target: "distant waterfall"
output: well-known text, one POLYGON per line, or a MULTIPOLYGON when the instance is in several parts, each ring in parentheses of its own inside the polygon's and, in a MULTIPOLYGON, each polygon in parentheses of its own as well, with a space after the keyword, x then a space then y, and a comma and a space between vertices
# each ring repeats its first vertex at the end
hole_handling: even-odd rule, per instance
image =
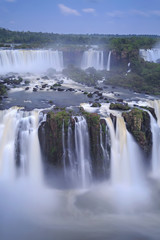
POLYGON ((37 131, 39 122, 39 114, 37 111, 27 112, 17 108, 12 108, 8 110, 0 111, 0 176, 8 179, 14 179, 17 174, 21 176, 25 176, 39 183, 42 179, 41 158, 40 148, 39 143, 37 131))
POLYGON ((43 50, 0 50, 0 74, 2 74, 10 72, 15 72, 22 73, 29 72, 38 73, 43 72, 50 68, 52 68, 59 72, 62 71, 63 67, 63 54, 61 51, 43 50))
POLYGON ((107 63, 107 71, 110 71, 111 59, 111 53, 113 52, 109 51, 107 63))
POLYGON ((140 49, 140 55, 145 61, 157 63, 157 62, 160 63, 160 48, 152 48, 154 49, 150 49, 144 50, 146 49, 140 49))
POLYGON ((94 67, 97 70, 103 70, 104 68, 104 56, 103 51, 93 50, 95 49, 89 49, 89 50, 84 52, 83 54, 81 67, 82 69, 86 69, 90 67, 94 67))

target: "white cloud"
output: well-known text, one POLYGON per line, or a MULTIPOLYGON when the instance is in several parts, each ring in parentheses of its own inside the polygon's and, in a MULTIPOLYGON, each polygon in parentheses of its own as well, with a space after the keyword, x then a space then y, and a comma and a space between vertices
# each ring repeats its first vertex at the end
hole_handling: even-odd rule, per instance
POLYGON ((65 15, 71 15, 80 16, 80 13, 75 9, 70 8, 66 6, 63 4, 58 4, 58 8, 59 7, 61 12, 65 15))
POLYGON ((118 11, 114 11, 110 12, 107 12, 107 15, 110 17, 122 17, 125 13, 126 12, 118 11))
POLYGON ((81 10, 84 12, 87 13, 95 13, 95 9, 93 8, 86 8, 81 10))
POLYGON ((160 16, 160 10, 154 10, 156 11, 151 11, 150 13, 155 16, 160 16))
POLYGON ((149 17, 150 14, 148 12, 137 10, 133 9, 135 10, 131 10, 131 14, 136 15, 142 16, 145 17, 149 17))
POLYGON ((125 11, 119 11, 117 10, 109 12, 106 13, 108 17, 112 17, 113 18, 117 17, 134 16, 149 17, 154 16, 158 16, 159 18, 160 14, 160 10, 147 11, 143 11, 135 9, 131 9, 133 10, 125 11))

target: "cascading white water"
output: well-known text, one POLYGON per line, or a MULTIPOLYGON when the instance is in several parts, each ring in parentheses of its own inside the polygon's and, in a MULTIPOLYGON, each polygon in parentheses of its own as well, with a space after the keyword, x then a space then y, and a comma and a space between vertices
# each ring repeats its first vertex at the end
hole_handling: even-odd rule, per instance
MULTIPOLYGON (((8 179, 15 175, 15 155, 16 149, 20 149, 20 167, 30 178, 30 173, 35 175, 35 178, 39 181, 37 176, 41 176, 40 170, 41 166, 39 155, 40 154, 37 139, 38 115, 37 111, 30 112, 25 112, 17 108, 12 109, 0 112, 0 195, 2 196, 0 200, 0 214, 1 238, 6 240, 13 239, 25 239, 27 235, 31 240, 38 239, 53 239, 53 235, 56 239, 68 239, 73 240, 77 238, 82 239, 115 239, 119 240, 124 239, 150 239, 159 240, 160 233, 159 228, 160 223, 159 204, 159 187, 157 183, 148 184, 150 190, 148 198, 147 188, 143 184, 143 170, 141 170, 141 162, 142 158, 139 153, 139 149, 132 137, 127 131, 123 118, 118 116, 116 130, 115 130, 111 119, 107 117, 106 122, 110 130, 111 140, 111 168, 111 182, 101 182, 97 184, 93 184, 91 188, 83 190, 74 188, 70 189, 54 189, 44 184, 42 189, 27 181, 8 181, 8 179), (30 156, 32 156, 32 166, 30 164, 30 156), (29 172, 31 167, 33 168, 33 173, 29 172), (2 176, 6 176, 5 181, 2 176), (24 159, 23 152, 26 157, 24 159), (29 170, 23 170, 29 168, 29 170)), ((66 139, 66 130, 62 138, 62 142, 64 136, 64 145, 69 156, 69 164, 76 174, 72 181, 80 180, 84 180, 85 185, 91 177, 91 172, 89 152, 89 137, 86 120, 82 117, 73 117, 76 121, 75 126, 69 125, 68 132, 68 142, 66 139)))
POLYGON ((90 152, 89 139, 88 128, 87 123, 84 117, 80 116, 76 116, 75 121, 76 119, 75 126, 75 153, 77 165, 78 177, 82 185, 82 187, 86 187, 90 182, 91 178, 91 165, 90 152))
POLYGON ((107 63, 107 71, 110 71, 111 61, 111 53, 113 52, 109 51, 107 63))
POLYGON ((39 119, 39 115, 38 111, 26 112, 16 107, 8 110, 1 111, 0 114, 0 165, 1 163, 0 170, 0 175, 5 178, 14 179, 17 173, 17 169, 16 165, 18 165, 18 172, 23 176, 27 176, 35 182, 40 183, 42 180, 41 157, 41 155, 39 143, 37 130, 38 130, 39 119))
POLYGON ((66 175, 66 154, 65 139, 65 132, 64 125, 64 121, 63 119, 62 130, 62 140, 63 154, 63 161, 64 175, 66 175))
POLYGON ((40 73, 46 71, 47 69, 52 68, 59 72, 62 71, 63 67, 63 54, 61 51, 43 50, 0 50, 0 74, 11 72, 25 73, 27 72, 40 73))
POLYGON ((149 105, 153 108, 154 108, 156 116, 157 116, 157 122, 160 128, 160 100, 155 100, 153 101, 149 101, 149 105))
POLYGON ((154 49, 150 49, 144 50, 146 49, 140 49, 139 54, 140 52, 140 56, 146 61, 151 62, 155 62, 156 64, 157 60, 159 63, 160 59, 160 48, 152 48, 154 49))
POLYGON ((150 116, 151 123, 152 139, 152 153, 151 166, 152 164, 151 175, 152 177, 160 179, 160 145, 159 147, 160 139, 160 100, 155 100, 153 101, 149 101, 149 105, 155 110, 156 118, 157 116, 157 122, 150 112, 148 112, 150 116))
POLYGON ((127 131, 123 117, 117 116, 116 133, 115 131, 112 120, 109 118, 106 119, 106 122, 110 130, 111 140, 111 183, 113 186, 118 185, 124 185, 132 187, 138 185, 136 186, 143 184, 143 174, 140 151, 138 147, 130 133, 127 131), (135 157, 134 153, 136 152, 136 157, 135 157))
POLYGON ((160 128, 157 123, 156 121, 150 112, 148 112, 150 116, 151 125, 152 137, 152 157, 151 161, 152 167, 151 172, 151 176, 155 178, 159 178, 160 180, 160 144, 159 146, 160 140, 160 128))
POLYGON ((81 67, 82 69, 86 69, 92 67, 93 67, 97 70, 103 70, 104 68, 104 56, 103 51, 93 50, 95 49, 89 49, 89 50, 84 52, 83 54, 81 67))
MULTIPOLYGON (((106 130, 105 141, 105 145, 103 142, 102 131, 102 127, 100 124, 100 144, 102 151, 103 157, 102 161, 103 159, 103 171, 105 176, 106 176, 108 168, 109 154, 107 147, 108 141, 109 139, 108 138, 109 130, 107 124, 106 126, 106 130)), ((110 141, 109 144, 110 146, 110 141)))

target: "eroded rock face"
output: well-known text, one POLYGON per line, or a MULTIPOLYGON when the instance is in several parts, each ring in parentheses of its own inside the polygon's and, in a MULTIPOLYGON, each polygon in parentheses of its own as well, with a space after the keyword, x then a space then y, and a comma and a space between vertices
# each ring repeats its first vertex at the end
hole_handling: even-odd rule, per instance
MULTIPOLYGON (((42 152, 44 160, 49 163, 62 170, 64 166, 63 167, 64 148, 62 140, 63 134, 62 126, 64 126, 65 146, 65 158, 66 166, 69 166, 68 147, 68 127, 72 127, 72 137, 69 138, 73 146, 75 146, 75 122, 79 120, 75 115, 74 119, 69 112, 63 111, 57 112, 48 112, 47 115, 46 122, 43 122, 39 128, 39 138, 42 152)), ((109 142, 106 137, 106 122, 101 120, 99 115, 95 113, 88 113, 83 110, 77 115, 83 115, 87 121, 89 141, 90 149, 91 163, 92 173, 93 177, 98 178, 102 178, 107 176, 104 170, 104 157, 101 142, 103 142, 103 145, 108 147, 108 152, 111 145, 107 145, 107 141, 109 142)), ((74 151, 75 151, 75 147, 73 147, 73 155, 76 155, 74 151)), ((108 157, 109 158, 109 154, 108 157)))
POLYGON ((149 114, 145 111, 135 108, 130 111, 131 112, 126 112, 122 114, 126 123, 126 126, 128 130, 134 137, 145 153, 149 153, 151 152, 152 144, 152 134, 150 126, 150 118, 149 114))
POLYGON ((43 122, 39 128, 38 134, 39 132, 39 138, 42 151, 44 158, 49 162, 57 167, 62 167, 63 146, 62 143, 62 125, 64 121, 64 131, 67 132, 68 128, 68 123, 70 118, 70 114, 65 111, 60 111, 62 112, 53 113, 55 112, 48 112, 46 122, 43 122))

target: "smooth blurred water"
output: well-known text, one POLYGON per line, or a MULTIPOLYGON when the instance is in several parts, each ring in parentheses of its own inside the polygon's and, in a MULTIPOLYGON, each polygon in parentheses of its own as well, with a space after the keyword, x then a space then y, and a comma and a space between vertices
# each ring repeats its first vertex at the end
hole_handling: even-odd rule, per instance
POLYGON ((37 73, 45 72, 47 69, 52 68, 59 72, 63 70, 63 54, 61 51, 43 50, 0 50, 0 74, 11 72, 26 73, 26 72, 37 73))

